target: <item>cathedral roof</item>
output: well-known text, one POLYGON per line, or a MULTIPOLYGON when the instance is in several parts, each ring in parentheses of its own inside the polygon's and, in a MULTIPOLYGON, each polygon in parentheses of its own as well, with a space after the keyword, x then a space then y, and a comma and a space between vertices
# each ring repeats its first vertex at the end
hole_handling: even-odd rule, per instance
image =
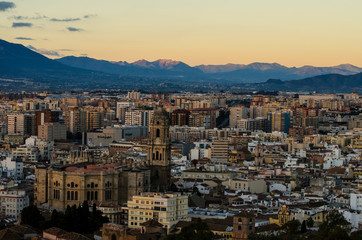
POLYGON ((158 106, 155 111, 154 110, 153 116, 151 120, 151 124, 159 124, 156 122, 160 122, 160 124, 165 125, 169 125, 170 123, 169 116, 167 112, 162 106, 158 106))

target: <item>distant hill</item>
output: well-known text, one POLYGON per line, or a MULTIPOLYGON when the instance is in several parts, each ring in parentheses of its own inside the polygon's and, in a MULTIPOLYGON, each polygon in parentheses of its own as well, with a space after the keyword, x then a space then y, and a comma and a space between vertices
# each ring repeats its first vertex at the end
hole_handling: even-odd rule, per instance
POLYGON ((88 86, 90 84, 97 84, 101 81, 112 81, 117 79, 117 76, 115 76, 101 72, 92 71, 71 67, 50 59, 19 44, 10 43, 0 39, 0 78, 7 79, 22 79, 34 82, 35 83, 42 83, 50 85, 61 85, 63 86, 68 84, 73 85, 76 83, 88 86))
POLYGON ((328 74, 297 80, 283 81, 276 79, 270 79, 264 83, 260 83, 253 85, 257 89, 269 90, 286 91, 308 91, 331 92, 350 92, 354 91, 362 93, 362 73, 352 75, 328 74))
POLYGON ((300 79, 314 76, 334 73, 344 75, 349 75, 358 73, 362 72, 362 68, 357 67, 349 64, 344 64, 336 66, 330 67, 324 67, 304 66, 299 68, 293 67, 289 68, 284 66, 277 63, 253 63, 248 65, 238 64, 214 65, 200 65, 196 67, 213 77, 221 79, 227 79, 233 82, 261 82, 265 81, 270 78, 283 80, 300 79))
POLYGON ((85 57, 76 57, 70 56, 55 60, 50 59, 21 45, 0 40, 0 90, 10 91, 55 89, 94 89, 99 88, 134 89, 150 91, 215 91, 222 90, 230 91, 278 90, 299 91, 328 91, 332 92, 351 91, 361 91, 361 74, 355 74, 362 70, 355 66, 346 64, 333 67, 319 68, 311 66, 306 66, 299 68, 289 68, 276 63, 255 63, 247 65, 232 64, 212 66, 208 65, 192 67, 182 62, 162 59, 151 62, 142 60, 131 63, 122 61, 118 62, 113 62, 85 57), (323 74, 332 72, 335 74, 323 74), (310 75, 314 77, 304 77, 310 75))
POLYGON ((156 60, 158 61, 151 62, 144 60, 140 60, 133 63, 123 62, 125 61, 116 62, 112 62, 103 60, 99 60, 87 57, 79 57, 69 56, 55 60, 61 63, 70 66, 90 70, 101 71, 106 73, 117 74, 123 76, 136 76, 149 77, 172 78, 205 78, 203 79, 210 78, 200 70, 192 67, 182 62, 164 59, 156 60))

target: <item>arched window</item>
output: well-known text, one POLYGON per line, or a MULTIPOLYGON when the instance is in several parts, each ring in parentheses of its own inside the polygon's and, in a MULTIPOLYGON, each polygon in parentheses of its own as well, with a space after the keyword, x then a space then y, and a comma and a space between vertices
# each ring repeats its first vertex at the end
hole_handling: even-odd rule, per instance
POLYGON ((162 154, 160 152, 159 159, 160 160, 162 160, 162 154))
POLYGON ((94 188, 94 183, 92 181, 91 186, 91 188, 94 188))
POLYGON ((238 226, 238 230, 241 230, 241 226, 238 226))
POLYGON ((156 129, 156 137, 160 137, 160 129, 156 129))
POLYGON ((159 153, 160 152, 156 151, 156 160, 159 160, 159 153))
POLYGON ((89 202, 90 198, 90 193, 91 192, 87 191, 87 199, 89 202))
POLYGON ((73 189, 74 185, 74 182, 71 182, 71 186, 73 189))
POLYGON ((117 239, 115 234, 112 234, 111 240, 117 240, 117 239))
POLYGON ((67 200, 70 200, 70 191, 67 191, 67 200))
POLYGON ((95 191, 95 200, 98 200, 98 193, 99 192, 95 191))
POLYGON ((95 192, 91 191, 91 200, 95 199, 94 198, 94 193, 95 192))
POLYGON ((71 200, 74 200, 74 191, 71 191, 71 200))
POLYGON ((78 200, 78 193, 79 192, 75 191, 75 200, 78 200))

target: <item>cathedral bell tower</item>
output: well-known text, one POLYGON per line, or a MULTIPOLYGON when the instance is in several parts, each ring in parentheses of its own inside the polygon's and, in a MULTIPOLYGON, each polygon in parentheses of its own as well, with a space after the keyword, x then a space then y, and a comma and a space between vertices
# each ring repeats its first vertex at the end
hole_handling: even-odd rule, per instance
POLYGON ((149 132, 148 149, 147 161, 151 169, 151 191, 158 192, 164 192, 168 190, 170 185, 171 171, 170 163, 171 161, 171 143, 169 135, 170 120, 168 114, 162 107, 163 106, 158 106, 154 112, 153 116, 150 122, 149 128, 149 132))
POLYGON ((264 163, 264 156, 263 147, 258 143, 255 148, 254 152, 255 156, 255 166, 261 167, 264 163))

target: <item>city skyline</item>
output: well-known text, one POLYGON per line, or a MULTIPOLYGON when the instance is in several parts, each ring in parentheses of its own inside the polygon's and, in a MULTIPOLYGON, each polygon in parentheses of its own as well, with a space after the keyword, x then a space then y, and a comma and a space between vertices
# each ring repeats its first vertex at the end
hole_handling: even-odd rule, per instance
POLYGON ((300 3, 280 0, 276 1, 185 1, 110 1, 106 3, 98 1, 49 1, 39 0, 25 1, 15 0, 13 1, 0 1, 1 38, 8 41, 20 43, 53 58, 71 55, 80 56, 87 56, 98 59, 133 62, 142 59, 153 61, 159 59, 171 59, 184 62, 193 66, 201 64, 224 64, 228 63, 245 64, 256 62, 276 62, 289 67, 306 65, 323 66, 332 66, 347 63, 358 66, 362 65, 360 57, 359 43, 362 38, 358 24, 362 18, 358 11, 362 6, 360 1, 343 2, 339 1, 304 1, 300 3))

